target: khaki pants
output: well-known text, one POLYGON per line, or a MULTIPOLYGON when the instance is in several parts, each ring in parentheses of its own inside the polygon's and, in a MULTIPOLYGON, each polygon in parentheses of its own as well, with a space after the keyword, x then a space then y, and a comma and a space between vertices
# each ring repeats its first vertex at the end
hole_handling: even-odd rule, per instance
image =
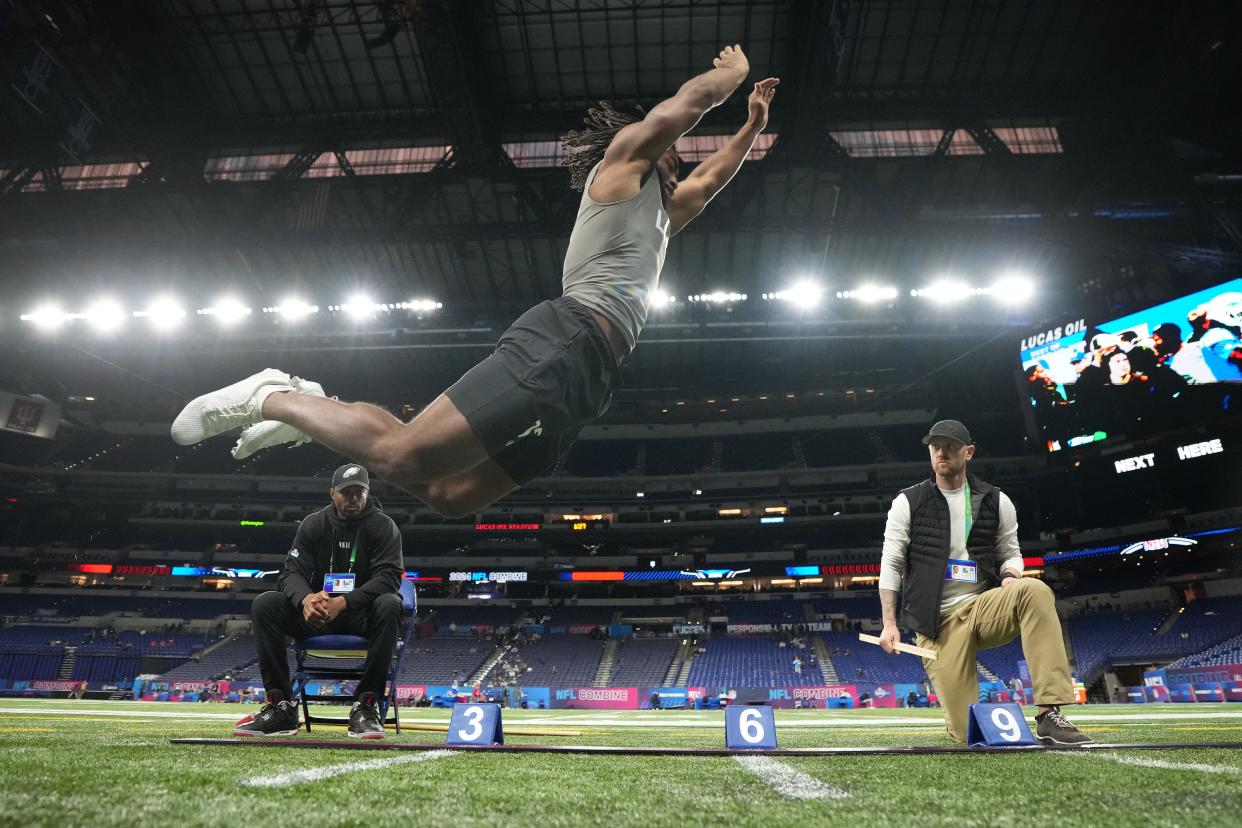
POLYGON ((916 643, 937 652, 937 660, 924 659, 924 665, 943 709, 948 735, 957 742, 966 742, 969 705, 980 701, 975 651, 1006 644, 1021 634, 1023 651, 1031 675, 1035 705, 1073 704, 1074 696, 1060 624, 1051 588, 1036 578, 1022 578, 1004 587, 993 588, 950 610, 940 621, 937 640, 918 634, 916 643))

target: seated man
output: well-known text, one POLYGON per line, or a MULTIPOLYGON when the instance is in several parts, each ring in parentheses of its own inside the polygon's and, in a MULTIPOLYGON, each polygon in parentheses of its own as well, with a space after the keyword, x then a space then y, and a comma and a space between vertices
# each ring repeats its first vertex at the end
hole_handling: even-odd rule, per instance
POLYGON ((1059 707, 1076 701, 1052 590, 1039 579, 1023 577, 1023 560, 1017 541, 1017 512, 1005 493, 965 472, 976 449, 966 427, 956 420, 936 422, 921 442, 929 446, 933 477, 903 491, 894 499, 886 525, 879 586, 883 618, 882 647, 891 654, 901 639, 896 617, 897 593, 901 589, 903 623, 917 632, 917 645, 936 651, 938 659, 923 662, 942 706, 949 737, 959 742, 966 742, 969 705, 979 700, 976 649, 1002 646, 1021 634, 1023 651, 1030 669, 1035 704, 1039 706, 1036 737, 1044 745, 1079 745, 1093 741, 1062 716, 1059 707))
POLYGON ((278 582, 279 590, 262 593, 253 601, 252 616, 267 703, 256 716, 239 723, 233 732, 240 736, 277 736, 297 734, 300 724, 297 706, 293 703, 287 657, 287 636, 306 637, 322 634, 341 634, 365 637, 369 644, 362 678, 356 689, 348 727, 349 737, 370 739, 383 738, 383 726, 375 700, 384 696, 389 665, 399 632, 402 604, 399 593, 403 569, 401 533, 376 500, 369 499, 369 476, 365 467, 348 463, 336 469, 329 492, 332 503, 302 521, 278 582), (317 592, 312 585, 324 587, 317 592))

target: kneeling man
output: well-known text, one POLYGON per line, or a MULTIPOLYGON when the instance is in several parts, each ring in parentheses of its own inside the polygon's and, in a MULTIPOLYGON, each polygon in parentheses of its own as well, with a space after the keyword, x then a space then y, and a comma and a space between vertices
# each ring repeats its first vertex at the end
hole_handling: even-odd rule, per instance
POLYGON ((1017 522, 1015 506, 1003 492, 965 471, 976 449, 967 428, 957 420, 938 421, 921 441, 929 447, 933 477, 898 493, 887 516, 879 584, 883 618, 882 647, 891 654, 900 638, 896 612, 898 591, 902 597, 902 623, 917 632, 917 645, 936 651, 937 659, 923 662, 942 706, 949 736, 957 742, 966 742, 969 705, 978 701, 976 649, 1002 646, 1021 634, 1023 650, 1032 678, 1038 741, 1046 745, 1079 745, 1093 741, 1064 718, 1059 707, 1075 701, 1061 629, 1051 589, 1039 579, 1023 577, 1023 562, 1017 539, 1017 522))

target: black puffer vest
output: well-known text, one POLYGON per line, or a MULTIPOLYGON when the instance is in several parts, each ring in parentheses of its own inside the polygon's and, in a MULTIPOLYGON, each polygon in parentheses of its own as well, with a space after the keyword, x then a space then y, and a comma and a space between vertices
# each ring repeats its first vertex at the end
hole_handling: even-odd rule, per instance
MULTIPOLYGON (((934 640, 937 636, 940 604, 950 552, 950 519, 948 502, 932 478, 902 491, 910 504, 911 524, 903 589, 902 624, 934 640)), ((978 564, 980 582, 987 588, 999 585, 999 563, 995 549, 999 512, 999 489, 968 474, 973 522, 966 544, 970 559, 978 564)))

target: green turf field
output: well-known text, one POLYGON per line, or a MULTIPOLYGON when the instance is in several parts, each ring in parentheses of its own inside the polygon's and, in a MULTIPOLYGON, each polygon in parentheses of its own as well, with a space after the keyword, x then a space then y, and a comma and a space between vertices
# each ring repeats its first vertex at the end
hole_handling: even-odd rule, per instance
MULTIPOLYGON (((336 825, 369 824, 545 826, 618 825, 660 826, 962 825, 1236 825, 1242 822, 1242 750, 1225 749, 955 756, 759 757, 596 756, 232 748, 170 745, 171 737, 229 737, 233 720, 252 708, 235 705, 0 699, 0 825, 336 825)), ((504 724, 580 728, 582 737, 507 736, 509 743, 699 746, 723 746, 723 714, 717 712, 505 711, 504 724)), ((781 747, 945 745, 937 710, 788 711, 776 711, 781 747)), ((1242 705, 1081 707, 1070 711, 1072 719, 1102 742, 1242 742, 1242 705)), ((405 721, 447 723, 447 711, 410 710, 405 721)), ((443 733, 407 732, 392 739, 442 743, 443 733)), ((316 728, 315 738, 345 738, 343 729, 316 728)))

